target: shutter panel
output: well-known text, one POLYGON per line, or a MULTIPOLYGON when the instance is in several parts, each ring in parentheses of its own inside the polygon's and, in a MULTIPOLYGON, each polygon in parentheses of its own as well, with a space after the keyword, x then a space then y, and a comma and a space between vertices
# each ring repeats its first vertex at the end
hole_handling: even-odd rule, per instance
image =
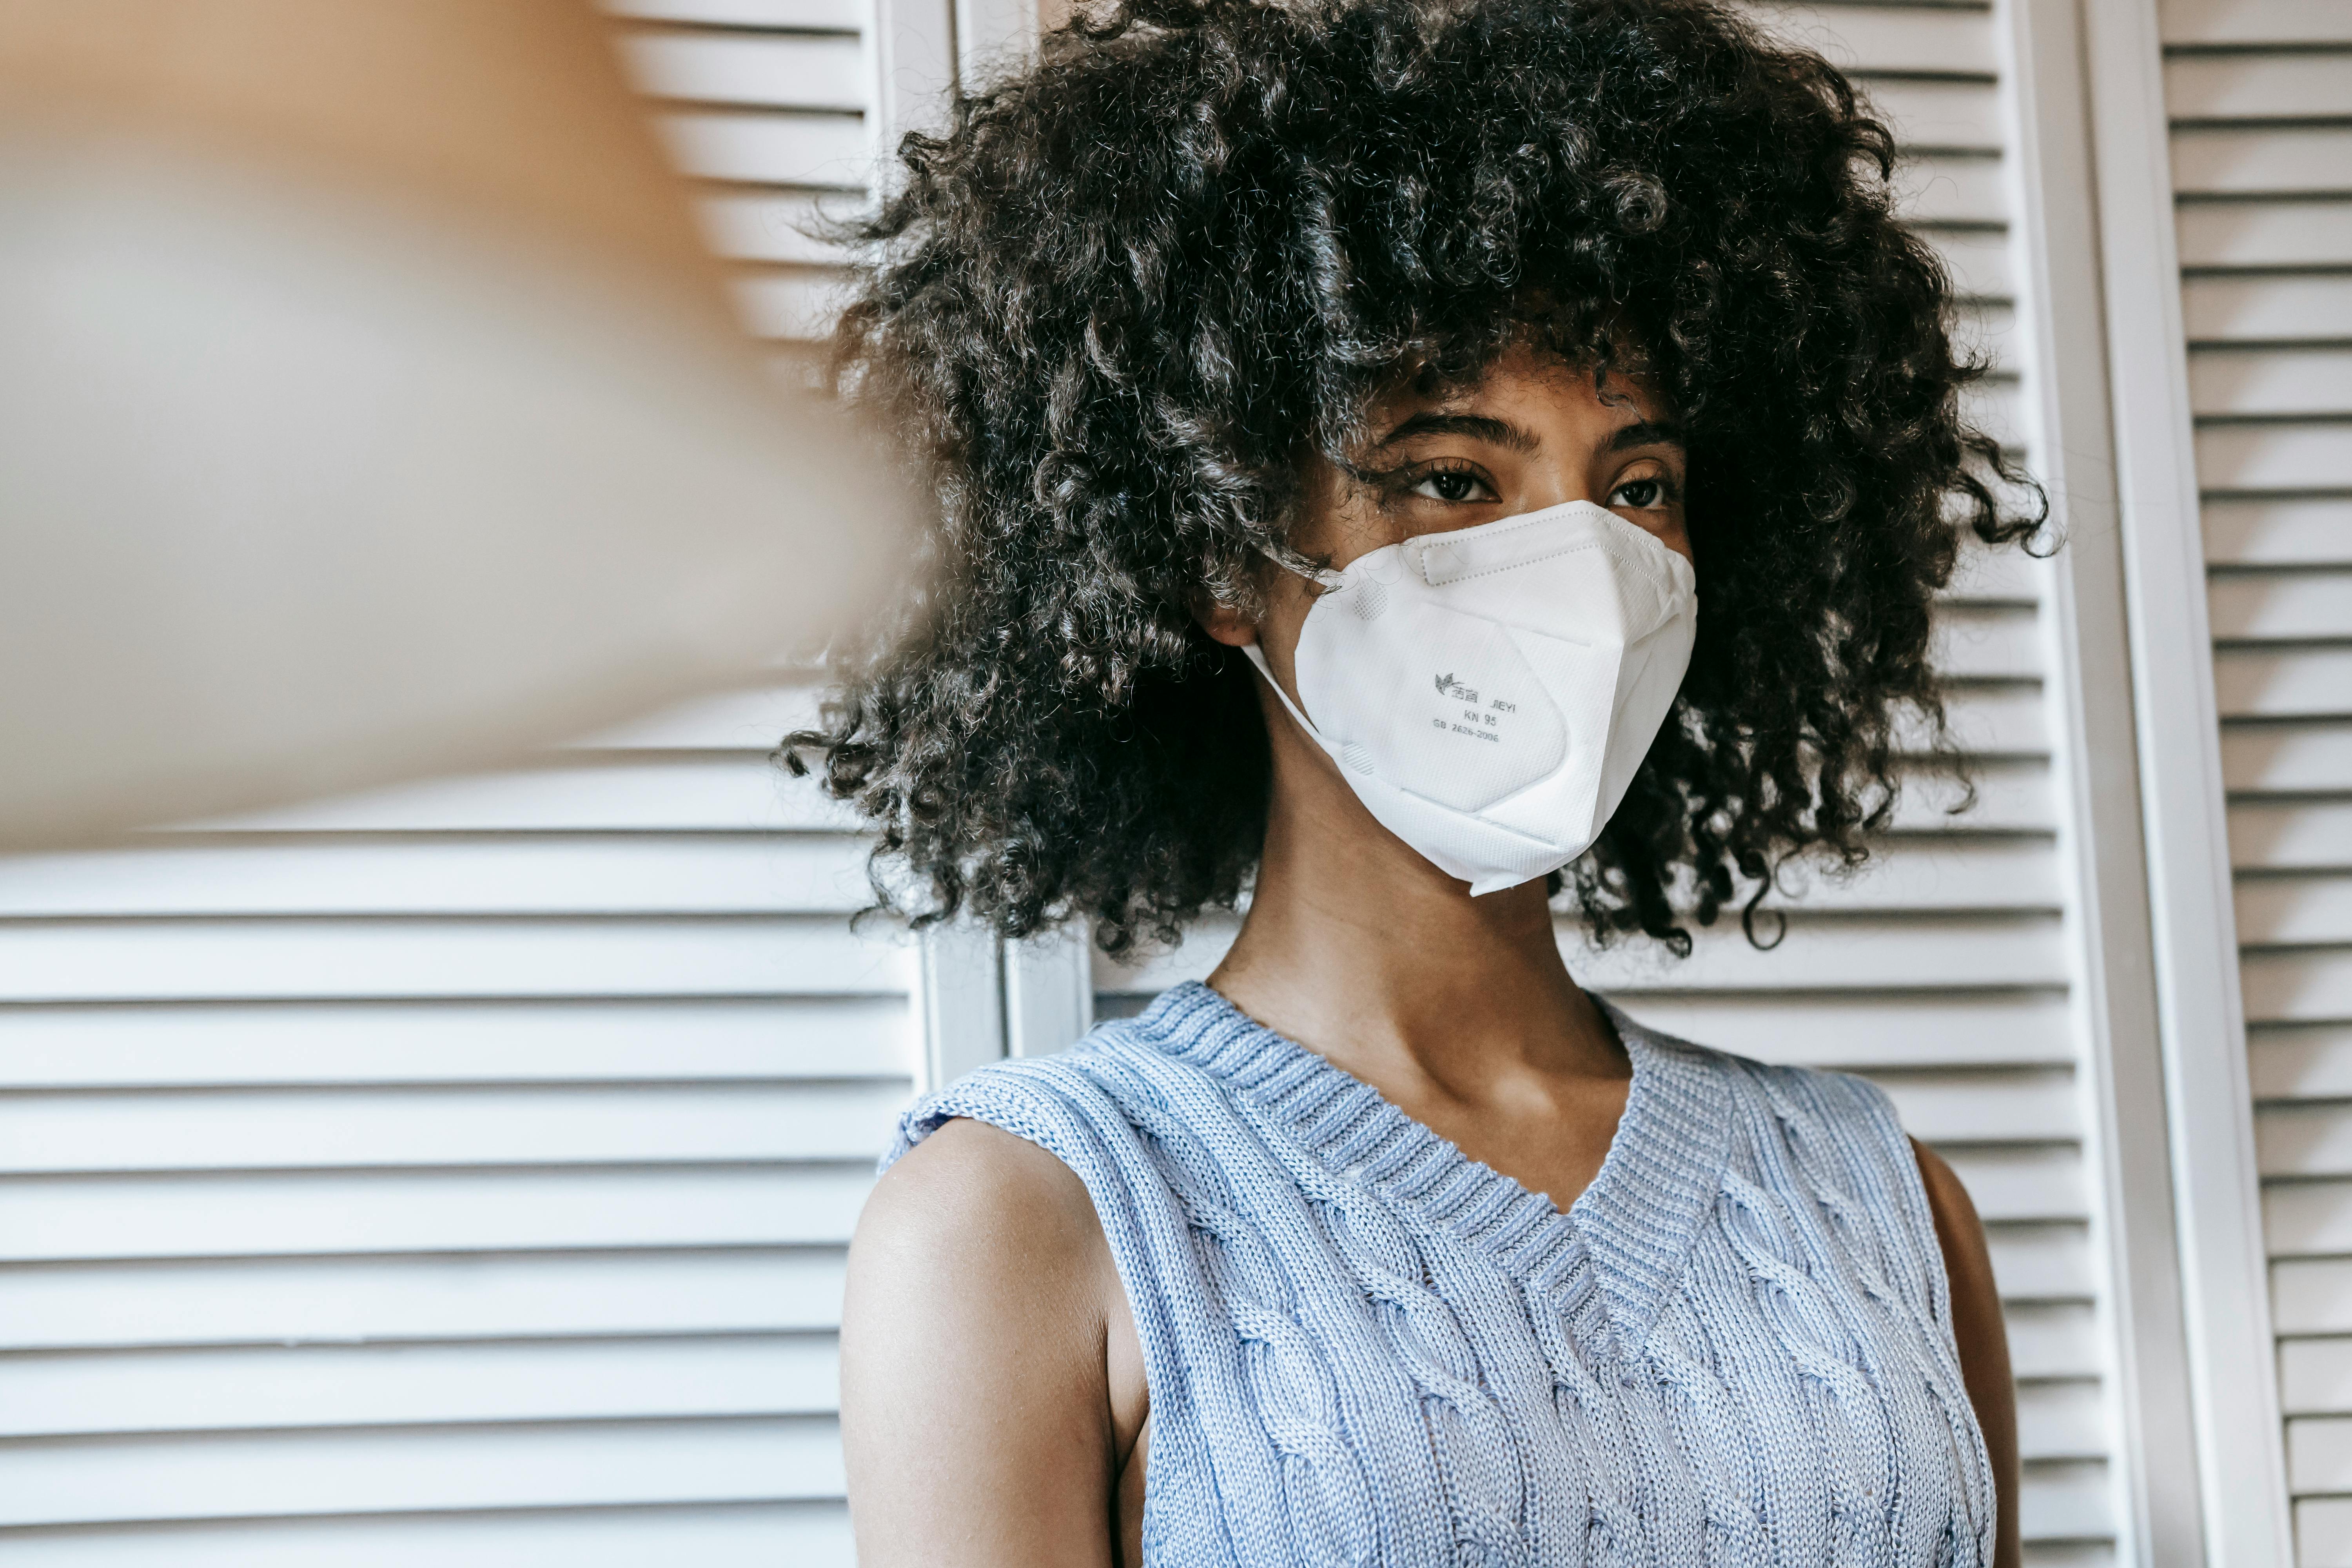
MULTIPOLYGON (((914 948, 847 927, 865 897, 862 841, 844 815, 780 775, 766 752, 814 700, 806 681, 791 677, 657 716, 499 774, 433 782, 163 834, 110 852, 0 860, 0 1552, 19 1564, 373 1564, 851 1563, 835 1426, 835 1338, 845 1240, 917 1063, 914 948)), ((628 49, 751 317, 783 354, 823 326, 835 258, 797 230, 828 192, 856 199, 868 158, 866 0, 627 0, 628 49)))
MULTIPOLYGON (((2117 1511, 2109 1468, 2113 1353, 2105 1263, 2094 1245, 2099 1184, 2086 1170, 2090 1055, 2082 1009, 2071 875, 2061 852, 2067 805, 2053 781, 2054 705, 2073 699, 2047 681, 2051 577, 2040 563, 2008 553, 1972 558, 1941 608, 1937 664, 1953 679, 1955 727, 1972 751, 1982 802, 1970 816, 1948 817, 1948 781, 1916 769, 1882 861, 1849 884, 1817 879, 1786 908, 1788 935, 1773 952, 1750 949, 1734 921, 1699 933, 1694 958, 1683 963, 1643 943, 1591 952, 1572 920, 1559 932, 1577 977, 1660 1028, 1743 1054, 1861 1071, 1890 1091, 1911 1131, 1937 1147, 1966 1182, 1985 1220, 2005 1305, 2019 1387, 2028 1563, 2088 1564, 2114 1560, 2117 1511)), ((1887 4, 1753 7, 1754 15, 1848 68, 1903 137, 1906 216, 1948 262, 1964 293, 1963 329, 1992 353, 1999 370, 1979 394, 1986 421, 2030 464, 2036 439, 2020 387, 2046 346, 2018 341, 2014 280, 2031 270, 2011 254, 2012 113, 2002 79, 2001 24, 1989 6, 1887 4)), ((1231 918, 1205 921, 1181 950, 1129 967, 1095 959, 1097 1015, 1129 1016, 1171 980, 1205 975, 1232 937, 1231 918)))
POLYGON ((2254 1117, 2299 1561, 2306 1568, 2352 1565, 2352 10, 2289 0, 2167 0, 2165 75, 2219 710, 2254 1117))

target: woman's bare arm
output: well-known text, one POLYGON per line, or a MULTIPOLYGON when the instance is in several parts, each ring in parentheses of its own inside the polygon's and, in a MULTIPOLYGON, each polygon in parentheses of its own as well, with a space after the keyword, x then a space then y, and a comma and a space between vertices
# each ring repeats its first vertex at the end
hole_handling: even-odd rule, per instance
POLYGON ((864 1209, 850 1253, 842 1339, 842 1419, 853 1522, 861 1568, 1110 1568, 1116 1461, 1107 1370, 1104 1280, 1117 1278, 1084 1184, 1053 1155, 1001 1129, 961 1119, 940 1129, 886 1173, 864 1209))
POLYGON ((1984 1436, 1999 1493, 2000 1521, 1994 1568, 2018 1568, 2022 1560, 2018 1507, 2021 1483, 2013 1380, 2003 1317, 1982 1226, 1963 1184, 1939 1155, 1913 1140, 1949 1282, 1954 1330, 1965 1384, 1984 1436))

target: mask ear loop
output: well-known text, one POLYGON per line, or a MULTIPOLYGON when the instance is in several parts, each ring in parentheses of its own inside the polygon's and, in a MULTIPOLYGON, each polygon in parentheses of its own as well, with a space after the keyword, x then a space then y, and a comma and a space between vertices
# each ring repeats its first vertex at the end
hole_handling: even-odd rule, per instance
POLYGON ((1290 715, 1312 740, 1326 751, 1336 755, 1330 744, 1285 689, 1274 674, 1262 650, 1255 642, 1243 646, 1241 650, 1256 669, 1290 715))
MULTIPOLYGON (((1279 699, 1286 710, 1315 742, 1336 759, 1337 752, 1276 679, 1260 646, 1255 640, 1240 649, 1279 699)), ((1309 580, 1328 594, 1346 585, 1343 573, 1326 568, 1304 570, 1273 549, 1261 546, 1261 552, 1283 570, 1309 580)))

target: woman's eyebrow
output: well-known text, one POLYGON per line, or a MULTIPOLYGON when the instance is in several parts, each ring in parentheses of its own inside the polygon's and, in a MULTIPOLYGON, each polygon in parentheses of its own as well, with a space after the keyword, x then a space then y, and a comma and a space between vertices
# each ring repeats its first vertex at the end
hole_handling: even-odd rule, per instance
POLYGON ((1684 445, 1682 426, 1672 422, 1643 420, 1622 426, 1612 434, 1605 445, 1605 450, 1615 452, 1645 446, 1664 445, 1679 447, 1684 445))
POLYGON ((1520 453, 1535 453, 1540 444, 1538 438, 1524 428, 1497 418, 1474 415, 1423 412, 1407 417, 1375 443, 1375 449, 1389 447, 1410 437, 1434 435, 1456 435, 1484 440, 1520 453))

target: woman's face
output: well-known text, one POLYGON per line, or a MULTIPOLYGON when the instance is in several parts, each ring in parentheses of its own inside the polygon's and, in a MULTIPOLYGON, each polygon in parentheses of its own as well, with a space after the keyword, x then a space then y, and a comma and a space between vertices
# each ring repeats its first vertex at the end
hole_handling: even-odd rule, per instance
MULTIPOLYGON (((1686 460, 1678 432, 1653 386, 1643 376, 1613 374, 1599 388, 1591 372, 1523 349, 1504 354, 1475 386, 1435 395, 1403 388, 1373 405, 1369 444, 1353 456, 1354 475, 1318 458, 1288 538, 1294 549, 1342 569, 1358 556, 1417 535, 1454 531, 1580 500, 1604 505, 1686 558, 1692 554, 1682 510, 1686 460)), ((1286 686, 1292 685, 1291 655, 1318 589, 1296 574, 1269 568, 1264 617, 1254 624, 1232 611, 1213 610, 1202 623, 1214 638, 1234 647, 1257 641, 1286 686)))

